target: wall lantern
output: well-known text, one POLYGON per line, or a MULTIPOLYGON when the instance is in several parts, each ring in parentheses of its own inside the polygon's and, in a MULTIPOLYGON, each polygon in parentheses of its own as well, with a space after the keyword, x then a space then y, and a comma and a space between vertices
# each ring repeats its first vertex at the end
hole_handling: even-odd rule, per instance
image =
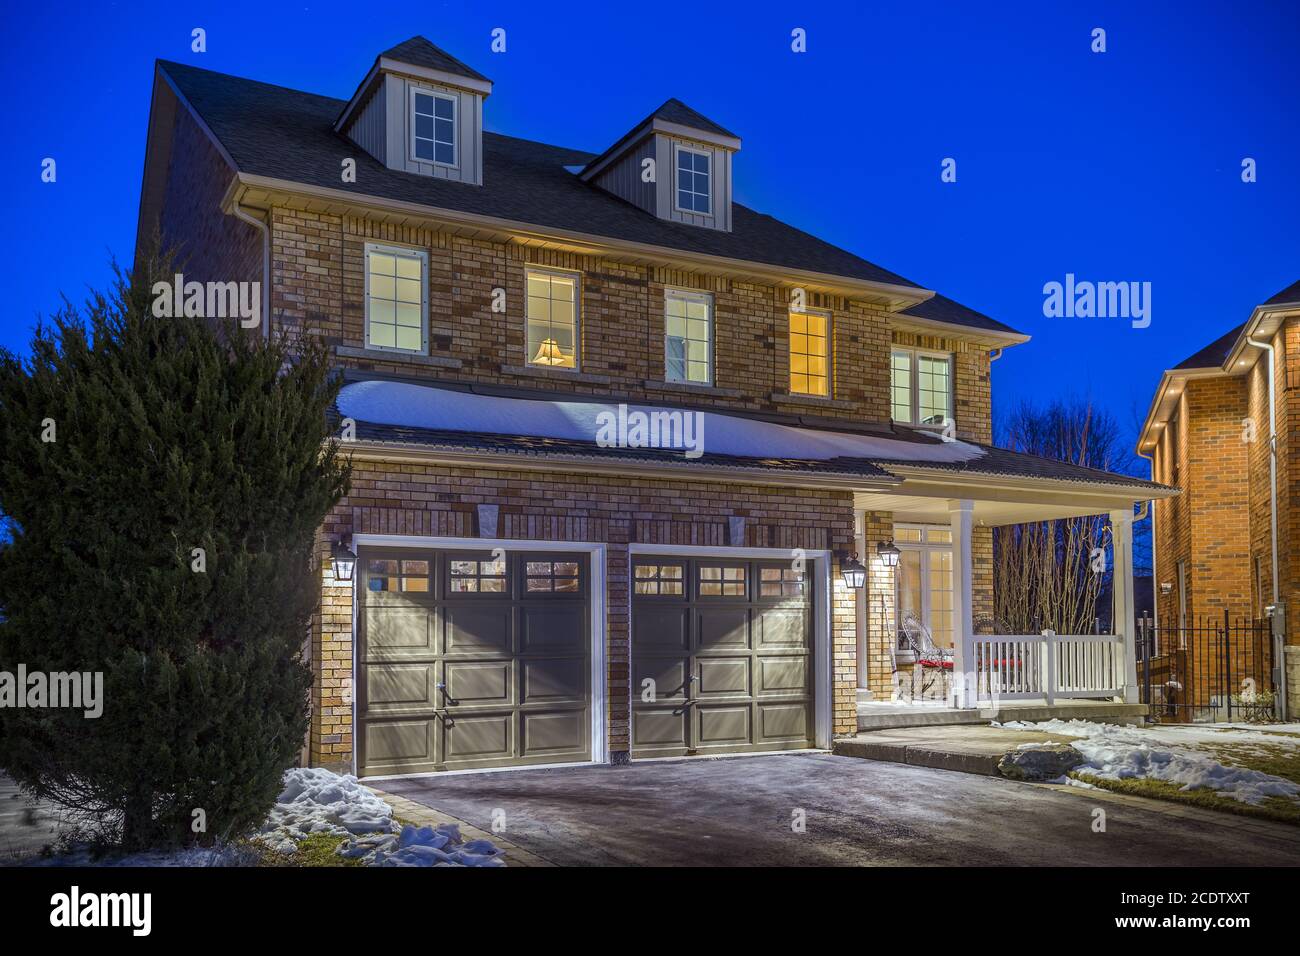
POLYGON ((841 562, 841 573, 846 586, 850 589, 860 589, 865 586, 866 568, 858 559, 855 551, 851 556, 841 562))
POLYGON ((348 546, 342 537, 334 541, 331 556, 334 580, 339 581, 351 581, 353 577, 357 556, 348 546))
POLYGON ((891 537, 887 542, 881 542, 877 544, 876 551, 878 556, 886 567, 892 568, 897 566, 901 552, 899 548, 895 546, 891 537))

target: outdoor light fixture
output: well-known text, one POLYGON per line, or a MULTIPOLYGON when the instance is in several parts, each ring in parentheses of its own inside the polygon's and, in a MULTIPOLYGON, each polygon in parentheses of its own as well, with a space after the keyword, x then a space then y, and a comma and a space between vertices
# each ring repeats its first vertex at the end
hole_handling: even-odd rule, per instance
POLYGON ((334 541, 331 555, 334 580, 339 581, 351 581, 353 577, 357 556, 348 546, 342 537, 334 541))
POLYGON ((895 546, 891 537, 887 542, 881 542, 877 544, 876 551, 878 556, 882 561, 886 567, 892 568, 897 566, 901 552, 899 548, 895 546))
POLYGON ((858 559, 856 551, 849 557, 841 561, 841 571, 846 587, 853 589, 860 589, 865 586, 866 568, 858 559))

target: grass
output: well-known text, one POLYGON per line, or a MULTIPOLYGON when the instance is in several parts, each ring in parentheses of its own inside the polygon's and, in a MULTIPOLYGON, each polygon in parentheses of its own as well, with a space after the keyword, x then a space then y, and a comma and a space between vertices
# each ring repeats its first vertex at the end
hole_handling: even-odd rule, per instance
POLYGON ((1084 773, 1071 773, 1072 777, 1102 789, 1119 793, 1156 799, 1245 816, 1300 826, 1300 803, 1280 797, 1270 797, 1257 805, 1247 804, 1221 795, 1211 789, 1182 790, 1178 784, 1147 778, 1113 780, 1100 778, 1084 773))
POLYGON ((266 847, 260 848, 260 866, 269 867, 286 867, 295 868, 362 866, 360 859, 350 859, 339 856, 335 851, 345 838, 329 834, 314 834, 297 843, 297 851, 293 853, 283 853, 266 847))

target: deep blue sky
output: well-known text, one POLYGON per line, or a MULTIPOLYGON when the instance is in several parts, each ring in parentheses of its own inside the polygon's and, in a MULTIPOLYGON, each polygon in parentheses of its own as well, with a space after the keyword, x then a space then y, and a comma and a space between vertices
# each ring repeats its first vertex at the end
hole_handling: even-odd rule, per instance
POLYGON ((0 71, 9 106, 0 151, 9 214, 0 241, 4 297, 0 345, 23 351, 36 315, 107 281, 109 253, 129 261, 133 246, 153 60, 162 57, 345 99, 381 50, 421 33, 494 79, 486 125, 495 131, 591 150, 602 150, 668 96, 676 96, 743 137, 735 168, 737 198, 1033 335, 993 366, 995 403, 1063 393, 1090 394, 1130 426, 1135 404, 1144 410, 1159 373, 1244 319, 1254 305, 1300 278, 1300 123, 1296 123, 1300 6, 1294 2, 1040 3, 918 3, 514 4, 209 3, 122 3, 63 10, 28 4, 3 12, 6 53, 0 71), (1142 331, 1119 319, 1045 319, 1043 284, 1071 272, 1086 280, 1152 282, 1153 322, 1142 331), (47 155, 58 160, 58 183, 40 183, 40 162, 47 155), (1239 165, 1245 156, 1257 159, 1259 182, 1242 184, 1239 165), (190 53, 190 29, 207 30, 208 53, 190 53), (794 26, 808 30, 808 53, 789 51, 794 26), (958 183, 940 183, 940 162, 957 159, 958 183), (507 53, 488 50, 493 27, 507 29, 507 53), (1090 53, 1092 28, 1106 28, 1108 52, 1090 53))

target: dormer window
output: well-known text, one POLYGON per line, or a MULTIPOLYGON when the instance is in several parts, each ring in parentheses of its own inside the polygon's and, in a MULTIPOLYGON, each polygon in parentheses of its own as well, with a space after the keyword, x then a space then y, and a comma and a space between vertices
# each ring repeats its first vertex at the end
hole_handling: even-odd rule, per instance
POLYGON ((411 107, 412 155, 414 159, 451 167, 457 166, 456 129, 456 99, 451 96, 413 87, 411 91, 411 107))
POLYGON ((677 185, 676 183, 677 208, 682 211, 707 215, 711 213, 711 154, 682 146, 676 146, 676 153, 677 185))

